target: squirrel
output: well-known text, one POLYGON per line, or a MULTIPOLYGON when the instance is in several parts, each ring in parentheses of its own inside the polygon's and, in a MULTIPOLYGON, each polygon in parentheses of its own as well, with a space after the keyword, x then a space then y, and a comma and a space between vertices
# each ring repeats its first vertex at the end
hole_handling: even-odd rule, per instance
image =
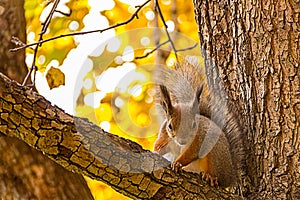
POLYGON ((167 68, 160 68, 157 77, 158 83, 156 87, 157 96, 156 100, 163 110, 160 114, 164 119, 157 138, 154 144, 154 152, 163 156, 172 162, 171 166, 176 172, 180 169, 191 172, 197 173, 201 173, 203 178, 212 185, 218 185, 225 188, 233 185, 240 180, 240 176, 245 158, 243 144, 243 133, 241 125, 235 116, 235 112, 234 105, 224 105, 224 101, 221 101, 209 92, 201 71, 198 65, 194 60, 188 59, 177 63, 174 70, 167 68))

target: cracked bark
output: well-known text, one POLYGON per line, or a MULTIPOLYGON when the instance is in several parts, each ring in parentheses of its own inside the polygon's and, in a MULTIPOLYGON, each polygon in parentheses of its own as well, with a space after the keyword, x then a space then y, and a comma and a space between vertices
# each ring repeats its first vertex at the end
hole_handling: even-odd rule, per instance
POLYGON ((238 1, 218 1, 194 0, 196 19, 199 26, 199 35, 201 43, 203 56, 205 57, 206 72, 210 88, 217 93, 225 89, 227 95, 231 96, 240 109, 240 117, 244 122, 247 129, 248 147, 247 175, 244 179, 244 185, 245 195, 253 199, 300 199, 300 143, 299 139, 300 129, 300 67, 300 30, 300 3, 296 0, 285 1, 287 0, 273 1, 269 0, 259 1, 242 0, 238 1))

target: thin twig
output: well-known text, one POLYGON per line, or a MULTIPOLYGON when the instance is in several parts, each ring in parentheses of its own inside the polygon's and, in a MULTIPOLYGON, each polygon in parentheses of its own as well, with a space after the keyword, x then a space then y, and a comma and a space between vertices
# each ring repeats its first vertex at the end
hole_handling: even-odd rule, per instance
MULTIPOLYGON (((12 36, 10 41, 15 45, 18 46, 25 46, 26 44, 17 37, 16 36, 12 36)), ((35 50, 31 47, 30 48, 31 50, 35 50)))
POLYGON ((15 52, 24 48, 25 48, 39 44, 43 44, 43 43, 58 39, 59 38, 71 36, 82 35, 98 32, 102 33, 103 32, 117 27, 122 26, 129 23, 130 22, 135 18, 139 19, 138 18, 138 12, 147 4, 152 0, 147 0, 146 2, 141 5, 135 7, 137 7, 138 8, 129 19, 123 22, 115 24, 115 25, 108 27, 109 28, 95 30, 82 32, 77 32, 66 34, 61 34, 61 35, 50 38, 43 40, 42 40, 38 42, 25 45, 17 48, 11 49, 10 50, 11 52, 15 52))
POLYGON ((42 29, 39 35, 40 35, 39 40, 37 41, 39 41, 36 45, 34 49, 34 53, 33 60, 31 67, 26 76, 22 84, 24 86, 32 73, 33 71, 34 75, 32 84, 34 85, 35 83, 35 77, 37 68, 36 63, 36 59, 39 47, 43 44, 39 42, 43 40, 43 34, 45 34, 48 27, 50 23, 54 13, 58 5, 60 0, 55 0, 55 1, 51 10, 44 23, 42 23, 42 29))
POLYGON ((153 53, 153 52, 157 50, 162 46, 168 43, 170 41, 168 40, 158 45, 152 50, 151 51, 146 53, 146 54, 142 56, 138 56, 134 58, 136 59, 140 59, 145 58, 149 55, 153 53))
POLYGON ((199 43, 195 43, 195 44, 189 47, 181 49, 177 49, 177 52, 180 52, 190 50, 195 48, 198 44, 199 43))
MULTIPOLYGON (((167 29, 168 28, 164 18, 162 12, 158 3, 157 0, 155 0, 155 4, 154 7, 159 15, 165 27, 167 36, 168 36, 168 40, 164 42, 159 44, 152 50, 148 52, 144 55, 142 56, 138 56, 134 58, 136 59, 140 59, 145 58, 151 54, 156 51, 162 46, 170 42, 172 48, 175 54, 177 60, 177 52, 180 52, 190 50, 196 47, 198 44, 196 43, 192 46, 186 48, 180 49, 176 49, 173 41, 167 29)), ((173 12, 175 12, 174 10, 173 12)), ((156 42, 158 43, 158 41, 156 42)))
POLYGON ((155 0, 155 6, 158 13, 162 21, 165 28, 165 31, 172 48, 175 54, 177 60, 177 49, 175 47, 174 42, 173 42, 169 33, 167 29, 168 29, 168 27, 166 23, 160 7, 158 1, 159 0, 155 0))
MULTIPOLYGON (((36 64, 36 60, 38 49, 44 43, 61 38, 70 36, 83 35, 98 32, 102 33, 102 32, 122 26, 127 24, 134 20, 134 18, 139 18, 138 14, 141 9, 151 1, 152 0, 147 0, 147 1, 140 5, 136 6, 137 9, 128 20, 124 21, 125 22, 118 23, 107 28, 89 31, 69 33, 67 34, 61 34, 61 35, 46 39, 43 39, 43 35, 44 35, 50 23, 54 13, 57 12, 61 12, 56 10, 57 7, 59 3, 59 0, 55 0, 55 1, 51 10, 45 21, 42 25, 42 29, 39 35, 40 35, 38 42, 33 43, 29 44, 19 43, 19 47, 11 49, 10 50, 11 52, 15 52, 25 48, 35 46, 34 51, 33 63, 28 73, 23 82, 23 86, 25 84, 32 73, 32 72, 37 70, 36 64)), ((174 51, 176 57, 177 59, 177 52, 189 50, 194 48, 198 45, 196 44, 190 47, 182 49, 176 49, 173 41, 168 31, 168 27, 165 20, 162 12, 158 2, 159 1, 155 0, 154 3, 155 8, 161 19, 165 28, 166 34, 168 38, 168 40, 162 43, 158 44, 157 45, 154 49, 142 56, 138 56, 134 58, 136 59, 140 59, 145 58, 157 50, 162 46, 170 42, 173 51, 174 51)), ((64 15, 66 14, 64 13, 60 13, 64 15)), ((32 83, 34 84, 35 81, 32 83)), ((35 80, 35 76, 34 79, 35 80)))
POLYGON ((46 31, 50 23, 54 13, 55 13, 55 11, 58 5, 60 0, 55 0, 55 1, 52 8, 45 21, 45 22, 42 23, 43 26, 41 31, 40 35, 41 37, 44 33, 45 34, 46 31))
POLYGON ((62 15, 69 17, 71 16, 72 11, 69 12, 71 13, 67 13, 57 10, 54 11, 62 15))

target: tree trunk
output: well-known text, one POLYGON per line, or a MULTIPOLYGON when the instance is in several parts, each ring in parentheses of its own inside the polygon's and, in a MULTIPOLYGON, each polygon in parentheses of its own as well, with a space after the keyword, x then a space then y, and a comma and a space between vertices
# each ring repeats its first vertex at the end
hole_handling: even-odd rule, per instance
POLYGON ((1 43, 0 50, 1 72, 7 75, 14 80, 21 83, 23 79, 27 72, 27 69, 25 63, 25 49, 21 50, 18 54, 9 53, 9 49, 15 47, 11 40, 12 36, 18 37, 22 41, 26 41, 26 26, 25 15, 23 6, 24 4, 24 0, 0 0, 0 28, 1 26, 0 39, 1 43))
POLYGON ((300 199, 300 142, 299 138, 300 130, 300 70, 299 66, 300 54, 300 25, 299 21, 300 11, 299 1, 251 1, 247 0, 235 1, 212 1, 194 0, 196 19, 199 26, 199 33, 203 55, 205 59, 206 70, 209 86, 215 92, 225 89, 225 93, 232 98, 235 104, 239 106, 240 117, 245 123, 245 129, 247 129, 247 148, 249 156, 247 160, 247 174, 244 178, 244 195, 256 199, 273 199, 277 198, 284 199, 300 199))
POLYGON ((0 196, 4 199, 80 199, 93 199, 88 187, 84 179, 81 175, 73 173, 63 168, 45 156, 40 152, 30 147, 26 144, 18 139, 4 136, 5 137, 0 137, 0 154, 1 158, 0 163, 0 196))
MULTIPOLYGON (((26 144, 16 138, 7 137, 0 134, 0 198, 5 199, 93 199, 88 187, 84 179, 81 175, 70 172, 43 155, 42 153, 30 147, 26 144)), ((0 25, 1 29, 0 34, 0 71, 18 82, 22 82, 27 73, 27 69, 25 63, 25 49, 15 54, 8 52, 14 46, 10 41, 12 36, 16 36, 22 41, 26 41, 26 27, 23 4, 24 0, 0 0, 0 25)))

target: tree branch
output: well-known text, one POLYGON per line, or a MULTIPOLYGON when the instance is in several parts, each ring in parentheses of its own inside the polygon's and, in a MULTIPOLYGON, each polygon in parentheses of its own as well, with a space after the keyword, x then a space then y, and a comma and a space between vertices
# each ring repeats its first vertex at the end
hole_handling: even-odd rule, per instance
POLYGON ((125 25, 132 21, 133 21, 134 17, 138 19, 138 14, 141 9, 152 0, 147 0, 146 2, 141 5, 137 6, 136 5, 137 9, 132 15, 129 19, 123 22, 118 23, 107 28, 95 30, 90 31, 78 32, 70 33, 66 34, 62 34, 58 36, 53 37, 43 40, 41 40, 38 42, 33 43, 24 45, 16 48, 10 49, 10 52, 15 52, 25 48, 27 48, 38 44, 38 45, 54 40, 65 37, 80 35, 82 35, 99 32, 101 33, 108 30, 121 26, 125 25))
POLYGON ((155 0, 155 8, 159 15, 161 20, 162 20, 163 26, 164 24, 166 34, 168 38, 168 40, 170 43, 173 51, 174 51, 176 57, 177 59, 177 50, 173 41, 171 38, 171 37, 167 29, 168 29, 168 27, 165 20, 159 4, 158 1, 159 0, 155 0))
POLYGON ((61 0, 55 0, 55 1, 52 8, 45 21, 45 22, 42 23, 42 29, 39 35, 39 39, 34 49, 34 52, 33 59, 31 67, 23 81, 22 85, 24 86, 28 80, 33 71, 34 73, 32 84, 33 86, 35 83, 35 79, 37 67, 36 64, 36 58, 38 51, 39 47, 42 45, 41 41, 43 40, 43 36, 46 32, 47 29, 50 24, 51 20, 60 1, 61 0))
POLYGON ((145 58, 157 50, 162 46, 168 43, 170 41, 168 40, 164 42, 159 44, 153 49, 150 51, 146 53, 142 56, 136 56, 135 59, 140 59, 145 58))
MULTIPOLYGON (((47 17, 46 21, 42 24, 43 26, 40 35, 39 41, 30 44, 26 44, 15 37, 12 37, 12 42, 19 47, 14 48, 9 50, 11 51, 9 52, 15 52, 25 48, 28 48, 36 45, 37 46, 33 49, 34 51, 34 58, 32 66, 26 77, 23 82, 23 86, 25 84, 33 70, 36 70, 36 67, 35 63, 36 59, 36 55, 38 51, 39 46, 40 46, 44 43, 55 40, 60 38, 72 36, 89 34, 97 32, 101 33, 114 28, 128 24, 136 18, 138 19, 138 14, 143 7, 148 4, 151 0, 149 0, 145 1, 142 5, 136 6, 137 10, 134 12, 130 18, 123 22, 121 22, 104 29, 100 29, 89 31, 69 33, 68 34, 64 34, 46 39, 42 39, 42 37, 50 23, 53 15, 56 11, 64 15, 69 16, 69 14, 63 13, 59 11, 56 10, 59 0, 56 0, 53 6, 51 11, 47 17)), ((165 21, 163 14, 157 1, 155 1, 155 7, 164 25, 166 34, 168 38, 168 40, 158 45, 151 51, 142 56, 136 57, 136 59, 141 59, 146 57, 154 52, 162 46, 167 43, 170 43, 172 48, 176 55, 177 57, 177 52, 184 51, 192 49, 196 46, 197 46, 197 43, 191 47, 189 47, 182 49, 176 49, 174 44, 168 31, 167 30, 168 27, 165 21)))
POLYGON ((104 182, 123 194, 135 199, 148 198, 155 199, 170 198, 175 196, 179 199, 205 199, 209 198, 216 199, 236 199, 238 198, 223 190, 219 190, 211 187, 199 179, 199 175, 185 172, 180 173, 176 173, 169 168, 169 162, 158 155, 145 150, 138 144, 131 141, 106 132, 99 127, 91 123, 86 119, 70 116, 58 107, 51 105, 51 103, 38 94, 34 92, 28 87, 24 87, 9 79, 0 73, 0 133, 10 136, 19 138, 32 147, 36 148, 68 170, 86 175, 90 177, 104 182))

